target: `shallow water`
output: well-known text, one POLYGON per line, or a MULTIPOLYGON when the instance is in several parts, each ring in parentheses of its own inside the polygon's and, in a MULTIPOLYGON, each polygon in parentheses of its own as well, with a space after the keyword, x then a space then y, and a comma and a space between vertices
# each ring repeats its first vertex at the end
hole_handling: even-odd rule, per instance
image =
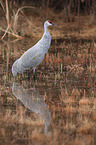
POLYGON ((0 51, 1 49, 0 62, 1 89, 0 106, 0 116, 1 114, 0 125, 1 130, 0 133, 0 144, 16 144, 20 145, 33 144, 39 145, 43 144, 58 145, 74 145, 79 145, 83 144, 90 145, 96 145, 96 46, 94 41, 87 42, 68 40, 52 40, 52 44, 50 48, 48 53, 43 61, 36 70, 36 80, 34 83, 32 73, 30 81, 28 79, 28 70, 22 75, 17 76, 15 81, 12 75, 11 69, 13 62, 22 55, 24 51, 31 47, 32 43, 28 37, 26 40, 12 41, 13 40, 0 41, 0 51))

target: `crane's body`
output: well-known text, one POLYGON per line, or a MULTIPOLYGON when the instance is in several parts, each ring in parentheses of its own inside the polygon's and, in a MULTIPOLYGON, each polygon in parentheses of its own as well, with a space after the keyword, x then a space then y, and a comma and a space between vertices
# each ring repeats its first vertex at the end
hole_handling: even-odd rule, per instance
POLYGON ((32 69, 33 67, 33 76, 35 81, 35 68, 40 64, 44 57, 46 53, 47 53, 51 43, 51 36, 49 32, 48 31, 48 26, 52 25, 56 25, 54 24, 49 20, 47 20, 44 24, 44 33, 41 39, 32 47, 25 52, 20 58, 15 61, 12 67, 12 73, 15 78, 17 74, 18 73, 23 74, 23 73, 26 69, 30 68, 32 69))

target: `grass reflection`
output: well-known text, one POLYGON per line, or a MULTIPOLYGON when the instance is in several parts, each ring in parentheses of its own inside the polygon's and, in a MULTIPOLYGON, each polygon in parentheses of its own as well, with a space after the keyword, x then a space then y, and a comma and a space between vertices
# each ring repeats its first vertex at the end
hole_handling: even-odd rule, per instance
MULTIPOLYGON (((14 61, 26 50, 26 45, 29 49, 31 42, 26 40, 24 42, 20 41, 8 44, 8 50, 4 42, 1 42, 1 53, 0 57, 1 61, 1 81, 0 114, 0 125, 1 131, 0 133, 1 143, 7 144, 10 142, 13 144, 33 144, 58 144, 62 145, 67 144, 72 144, 77 145, 83 144, 92 145, 96 144, 95 134, 96 130, 96 68, 96 46, 95 41, 88 42, 76 41, 71 41, 69 42, 63 41, 57 46, 52 45, 44 61, 39 65, 36 74, 35 90, 33 84, 33 78, 28 83, 27 76, 27 71, 22 75, 18 75, 15 84, 11 71, 11 67, 14 61), (48 130, 50 133, 48 138, 45 134, 44 130, 46 122, 48 123, 48 130), (33 94, 33 104, 31 104, 32 99, 31 98, 33 94), (18 101, 14 96, 14 95, 20 99, 18 101), (34 106, 36 107, 36 115, 35 113, 34 106), (31 90, 30 91, 29 87, 34 89, 31 90), (13 86, 13 94, 12 91, 12 84, 13 86), (42 119, 45 123, 43 125, 42 119), (42 100, 41 103, 38 101, 42 100), (50 114, 48 110, 52 113, 50 114), (47 117, 48 113, 50 115, 47 117), (41 119, 39 118, 41 114, 41 119), (49 121, 47 122, 47 118, 49 121)), ((56 43, 53 39, 52 44, 56 43)))

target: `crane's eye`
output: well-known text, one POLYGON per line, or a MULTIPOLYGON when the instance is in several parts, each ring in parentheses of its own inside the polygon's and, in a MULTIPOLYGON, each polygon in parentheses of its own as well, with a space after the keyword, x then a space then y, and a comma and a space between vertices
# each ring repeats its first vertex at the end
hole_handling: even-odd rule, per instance
POLYGON ((49 20, 48 22, 51 24, 53 23, 49 20))

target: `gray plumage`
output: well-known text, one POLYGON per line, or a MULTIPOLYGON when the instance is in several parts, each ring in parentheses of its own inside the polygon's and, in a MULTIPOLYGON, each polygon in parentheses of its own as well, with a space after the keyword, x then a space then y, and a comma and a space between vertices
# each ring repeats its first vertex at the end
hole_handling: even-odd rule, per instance
POLYGON ((54 24, 49 20, 47 20, 46 22, 45 20, 44 27, 44 33, 42 37, 34 46, 29 49, 18 59, 13 63, 12 69, 12 73, 15 78, 17 74, 17 73, 22 74, 23 74, 24 71, 29 68, 33 68, 33 75, 35 78, 35 68, 40 64, 43 59, 45 55, 48 51, 49 47, 51 43, 51 36, 49 32, 48 31, 48 26, 52 25, 56 25, 54 24))

